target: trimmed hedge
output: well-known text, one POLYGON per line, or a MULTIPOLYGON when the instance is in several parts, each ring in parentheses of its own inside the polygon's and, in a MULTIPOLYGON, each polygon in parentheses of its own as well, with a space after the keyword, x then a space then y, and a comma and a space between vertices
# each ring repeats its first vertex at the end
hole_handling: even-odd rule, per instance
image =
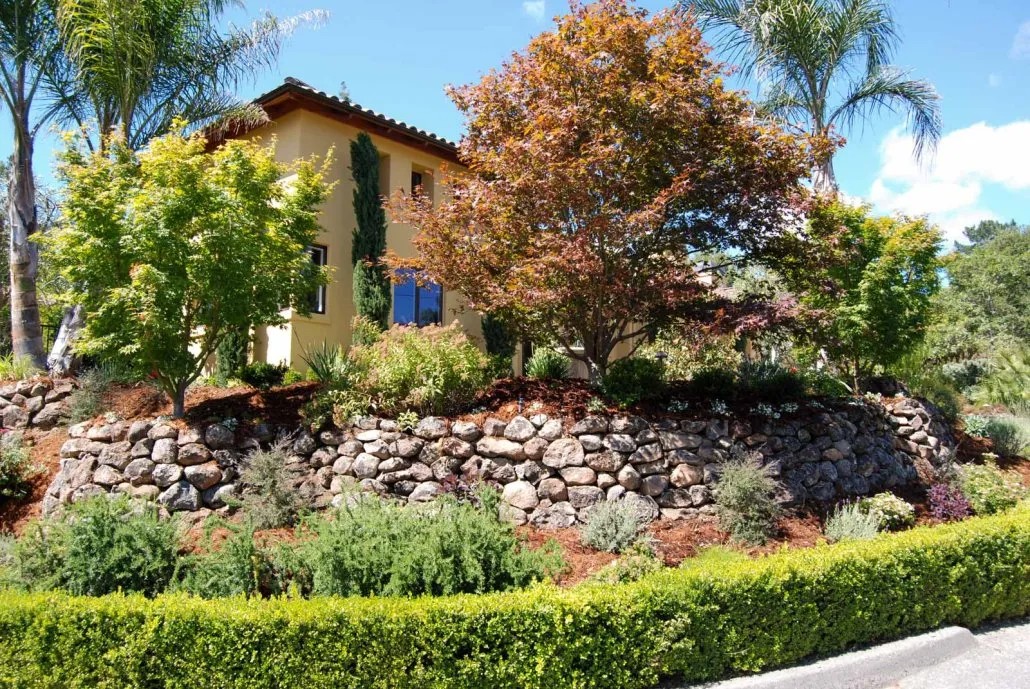
POLYGON ((648 687, 667 677, 702 680, 787 664, 811 655, 837 652, 855 644, 886 640, 948 624, 977 625, 986 620, 1030 614, 1030 510, 1021 509, 1007 514, 883 536, 872 540, 781 553, 758 560, 664 571, 627 585, 585 585, 564 591, 548 586, 516 593, 419 599, 203 600, 173 594, 150 600, 138 596, 72 597, 60 594, 0 593, 0 686, 63 687, 515 687, 648 687))

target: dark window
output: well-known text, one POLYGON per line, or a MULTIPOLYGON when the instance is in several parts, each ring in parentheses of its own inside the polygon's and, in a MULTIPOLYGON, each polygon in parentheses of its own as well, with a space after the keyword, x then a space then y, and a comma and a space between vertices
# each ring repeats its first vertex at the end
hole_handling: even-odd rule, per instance
POLYGON ((419 286, 413 276, 408 276, 406 280, 394 286, 394 313, 393 322, 398 324, 423 326, 442 323, 442 290, 439 284, 429 283, 419 286))
MULTIPOLYGON (((309 307, 312 313, 322 314, 326 314, 326 297, 327 289, 325 285, 320 285, 309 298, 309 307)), ((320 245, 314 245, 308 248, 313 266, 322 267, 327 266, 327 247, 320 245)))
POLYGON ((413 170, 411 174, 411 191, 412 195, 423 193, 423 177, 422 173, 413 170))

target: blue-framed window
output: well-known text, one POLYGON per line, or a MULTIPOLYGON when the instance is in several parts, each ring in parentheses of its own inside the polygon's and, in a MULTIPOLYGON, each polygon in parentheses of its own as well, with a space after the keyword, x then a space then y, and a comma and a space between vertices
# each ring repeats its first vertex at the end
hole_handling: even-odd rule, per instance
POLYGON ((435 283, 417 284, 413 275, 409 275, 405 281, 394 285, 393 306, 393 322, 397 324, 424 326, 442 323, 443 310, 442 306, 443 294, 441 286, 435 283))

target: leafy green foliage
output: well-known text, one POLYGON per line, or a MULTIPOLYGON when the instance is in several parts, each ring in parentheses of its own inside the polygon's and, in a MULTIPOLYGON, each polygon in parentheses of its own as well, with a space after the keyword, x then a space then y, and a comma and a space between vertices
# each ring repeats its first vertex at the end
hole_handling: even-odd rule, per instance
POLYGON ((204 553, 188 555, 180 559, 176 579, 170 590, 182 591, 205 598, 244 596, 279 593, 278 581, 270 556, 255 542, 255 528, 253 522, 248 521, 242 525, 218 522, 217 525, 230 531, 230 535, 215 547, 209 538, 204 553))
POLYGON ((512 526, 497 518, 496 496, 479 507, 445 498, 424 506, 401 506, 367 496, 360 496, 328 517, 314 516, 305 521, 305 529, 315 536, 300 543, 294 553, 293 565, 299 573, 299 579, 309 581, 312 595, 444 595, 456 593, 478 593, 520 588, 557 572, 561 566, 561 557, 551 548, 535 551, 521 545, 512 526))
POLYGON ((284 438, 274 443, 270 448, 256 450, 249 455, 241 473, 242 482, 248 487, 243 494, 241 506, 252 522, 255 528, 277 528, 294 524, 304 508, 304 501, 294 486, 293 478, 285 466, 289 459, 289 440, 284 438))
POLYGON ((1015 478, 1008 476, 993 463, 989 462, 981 465, 967 465, 959 468, 958 479, 959 487, 977 515, 990 515, 1013 508, 1026 492, 1015 478))
POLYGON ((686 381, 707 370, 736 370, 740 363, 742 355, 736 350, 734 337, 727 335, 708 335, 701 327, 681 330, 664 330, 658 333, 653 340, 641 346, 637 351, 638 356, 657 359, 659 354, 664 354, 664 376, 667 381, 686 381))
POLYGON ((660 395, 664 387, 664 372, 662 363, 658 360, 635 356, 616 360, 610 364, 602 379, 602 391, 610 399, 623 408, 628 407, 642 400, 660 395))
POLYGON ((391 303, 391 284, 386 270, 381 260, 386 248, 387 221, 380 194, 379 170, 380 164, 379 153, 370 136, 363 131, 350 143, 351 173, 354 180, 353 205, 357 226, 352 235, 353 295, 357 313, 378 325, 380 331, 388 326, 391 303))
POLYGON ((861 512, 874 517, 880 530, 896 530, 911 526, 915 523, 915 510, 913 506, 902 499, 888 492, 883 492, 873 496, 861 499, 857 504, 861 512))
POLYGON ((988 428, 991 420, 986 416, 974 414, 962 415, 962 420, 964 424, 964 430, 968 435, 980 438, 984 438, 988 437, 988 428))
POLYGON ((881 536, 875 540, 837 544, 750 559, 742 555, 691 558, 680 568, 654 573, 641 582, 621 585, 593 584, 564 589, 544 585, 513 593, 442 598, 210 600, 168 595, 152 602, 138 595, 95 598, 0 592, 0 664, 9 683, 46 689, 101 686, 212 686, 245 689, 272 684, 295 687, 366 686, 550 689, 560 677, 562 685, 641 689, 665 682, 696 683, 793 664, 807 657, 833 655, 853 646, 908 636, 948 625, 976 627, 988 620, 1022 617, 1030 613, 1030 512, 1024 511, 881 536), (185 658, 183 649, 205 649, 185 658))
POLYGON ((282 385, 290 366, 285 362, 273 364, 261 361, 257 361, 248 364, 238 371, 239 379, 246 384, 256 388, 264 390, 282 385))
POLYGON ((36 366, 30 357, 26 356, 18 356, 12 353, 0 357, 0 380, 25 380, 41 373, 41 369, 36 366))
POLYGON ((965 359, 960 361, 947 363, 941 366, 941 373, 946 378, 959 390, 968 395, 971 389, 992 371, 993 366, 989 359, 965 359))
POLYGON ((870 217, 868 208, 835 202, 818 205, 809 215, 808 226, 813 252, 822 258, 816 264, 798 259, 797 266, 784 266, 785 283, 806 308, 819 315, 811 319, 804 333, 809 345, 825 350, 839 370, 847 371, 857 387, 859 380, 872 374, 879 368, 890 367, 920 343, 929 320, 929 301, 938 288, 938 253, 941 241, 939 231, 925 220, 891 217, 870 217))
POLYGON ((28 491, 28 481, 39 470, 32 463, 29 450, 22 442, 22 436, 18 433, 5 433, 0 439, 0 504, 9 499, 19 499, 25 497, 28 491))
POLYGON ((500 378, 511 376, 513 372, 512 367, 512 362, 516 349, 516 338, 502 317, 492 314, 487 314, 482 317, 482 330, 487 353, 490 358, 493 377, 500 378))
POLYGON ((996 352, 1016 348, 1030 340, 1030 299, 1025 286, 1030 283, 1030 228, 1013 223, 1001 224, 994 221, 987 221, 965 230, 972 241, 970 245, 960 246, 943 260, 948 274, 948 284, 935 299, 933 305, 934 319, 926 337, 933 358, 938 361, 952 361, 980 357, 992 358, 996 352))
POLYGON ((226 336, 218 346, 216 351, 215 368, 213 376, 218 385, 226 385, 229 380, 240 378, 242 372, 247 364, 248 352, 250 344, 250 325, 239 328, 234 328, 227 330, 226 336))
POLYGON ((972 392, 974 401, 1005 405, 1012 413, 1030 414, 1030 347, 1025 346, 1017 350, 1000 353, 996 358, 991 372, 979 382, 972 392))
POLYGON ((364 316, 358 315, 353 319, 351 324, 352 332, 352 345, 357 346, 364 346, 371 345, 379 341, 382 330, 377 323, 364 316))
POLYGON ((832 514, 828 517, 824 526, 824 532, 828 540, 835 542, 851 540, 867 540, 873 538, 879 533, 880 523, 878 515, 861 509, 858 503, 851 502, 837 506, 832 514))
POLYGON ((274 148, 254 141, 233 140, 208 153, 204 135, 185 136, 180 126, 165 136, 152 140, 144 151, 134 152, 121 138, 112 137, 103 151, 90 152, 73 143, 62 155, 59 174, 66 187, 62 226, 45 237, 51 259, 69 287, 63 298, 84 308, 87 323, 75 347, 83 353, 124 360, 141 376, 153 374, 160 388, 172 398, 175 415, 183 415, 185 389, 200 376, 206 363, 228 333, 255 325, 277 325, 285 322, 284 307, 306 314, 309 294, 328 279, 326 272, 313 266, 306 248, 317 239, 317 211, 331 189, 323 180, 323 171, 306 159, 291 167, 277 161, 274 148), (295 175, 290 185, 280 183, 289 174, 295 175))
POLYGON ((583 543, 597 550, 614 553, 622 552, 638 540, 641 532, 646 525, 638 511, 630 501, 604 501, 592 507, 586 522, 580 529, 580 535, 583 543))
POLYGON ((353 365, 344 348, 337 344, 329 344, 323 341, 319 347, 311 349, 305 349, 301 359, 308 365, 309 373, 319 382, 329 386, 343 388, 349 386, 353 365))
POLYGON ((775 532, 777 518, 782 510, 774 498, 777 486, 767 467, 760 465, 757 458, 737 456, 725 464, 714 490, 715 503, 721 528, 729 532, 734 540, 749 544, 762 544, 775 532))
POLYGON ((726 369, 704 369, 694 374, 687 387, 688 394, 692 397, 699 399, 727 399, 735 396, 737 380, 735 371, 726 369))
POLYGON ((74 504, 57 516, 43 520, 31 526, 18 542, 14 551, 14 570, 22 586, 35 591, 58 589, 77 595, 100 596, 118 591, 137 592, 152 596, 164 591, 172 578, 176 565, 179 535, 176 525, 159 517, 156 506, 148 503, 133 503, 124 497, 112 498, 101 496, 74 504))
POLYGON ((995 453, 1002 457, 1022 456, 1028 445, 1028 438, 1019 424, 1015 420, 996 416, 991 418, 987 426, 986 432, 992 443, 992 448, 995 453))
POLYGON ((552 380, 567 378, 570 374, 571 360, 567 356, 556 350, 549 347, 536 347, 526 364, 526 374, 529 378, 552 380))
POLYGON ((447 326, 430 326, 419 328, 407 326, 393 326, 371 344, 354 346, 349 353, 354 366, 350 375, 352 393, 347 399, 365 402, 366 410, 370 403, 379 413, 394 414, 407 410, 424 415, 448 413, 464 409, 485 386, 489 377, 489 363, 485 355, 469 339, 458 324, 447 326))

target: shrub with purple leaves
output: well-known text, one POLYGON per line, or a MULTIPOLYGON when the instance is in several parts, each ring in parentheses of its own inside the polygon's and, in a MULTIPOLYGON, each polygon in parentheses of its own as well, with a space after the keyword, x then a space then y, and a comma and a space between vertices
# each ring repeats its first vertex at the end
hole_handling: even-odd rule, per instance
POLYGON ((960 520, 972 514, 972 507, 967 499, 957 487, 944 483, 937 483, 928 490, 928 499, 931 515, 938 520, 947 521, 960 520))

